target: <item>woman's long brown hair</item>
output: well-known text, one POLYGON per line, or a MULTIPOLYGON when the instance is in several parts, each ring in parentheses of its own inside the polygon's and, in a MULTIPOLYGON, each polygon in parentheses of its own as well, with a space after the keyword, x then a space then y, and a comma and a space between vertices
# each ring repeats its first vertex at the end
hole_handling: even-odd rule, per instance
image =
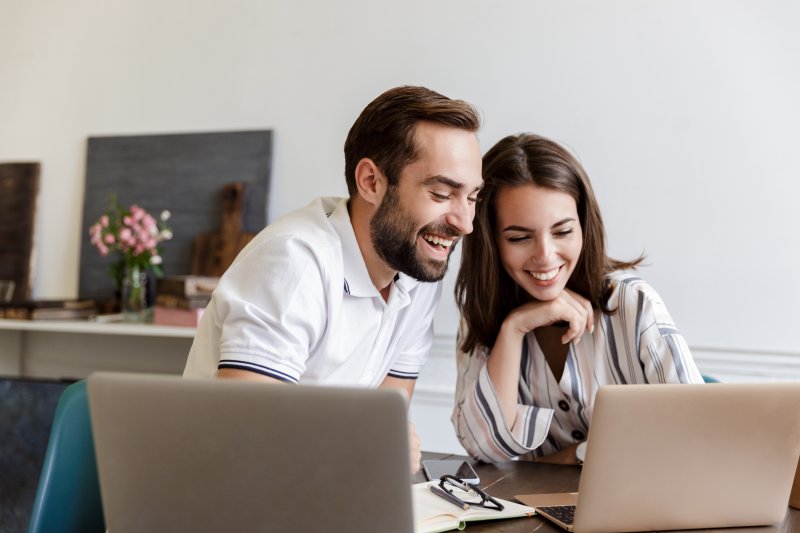
POLYGON ((575 157, 563 147, 553 141, 534 134, 520 134, 503 138, 483 156, 483 171, 484 183, 476 208, 473 232, 464 238, 461 263, 455 286, 456 301, 463 319, 468 327, 466 336, 460 340, 462 352, 470 352, 478 346, 492 347, 504 320, 510 311, 531 300, 530 296, 509 276, 502 265, 497 245, 496 217, 498 193, 505 188, 526 185, 534 185, 567 193, 575 200, 584 241, 580 258, 567 284, 568 288, 588 299, 594 308, 610 315, 617 310, 608 309, 608 299, 613 288, 608 282, 607 275, 613 271, 636 267, 643 261, 643 255, 631 261, 619 261, 606 256, 605 232, 599 208, 587 174, 575 157))

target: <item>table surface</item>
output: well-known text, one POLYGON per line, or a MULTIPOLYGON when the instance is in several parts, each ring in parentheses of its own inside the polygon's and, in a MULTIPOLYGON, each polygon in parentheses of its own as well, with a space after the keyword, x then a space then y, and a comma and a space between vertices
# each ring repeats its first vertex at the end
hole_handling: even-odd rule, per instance
MULTIPOLYGON (((577 491, 579 483, 581 469, 577 466, 563 466, 533 463, 525 461, 512 461, 494 465, 482 464, 470 460, 481 479, 480 486, 493 496, 511 500, 517 494, 569 492, 577 491)), ((530 518, 478 523, 469 523, 466 532, 499 532, 512 533, 535 532, 539 533, 552 532, 564 533, 564 530, 546 520, 536 517, 530 518)), ((739 533, 758 532, 766 533, 779 532, 800 532, 800 510, 787 507, 788 512, 783 524, 776 526, 738 528, 728 529, 692 530, 690 531, 711 531, 715 532, 728 531, 739 533)), ((464 459, 460 456, 424 452, 423 459, 464 459)), ((413 477, 414 482, 426 481, 422 473, 418 473, 413 477)))

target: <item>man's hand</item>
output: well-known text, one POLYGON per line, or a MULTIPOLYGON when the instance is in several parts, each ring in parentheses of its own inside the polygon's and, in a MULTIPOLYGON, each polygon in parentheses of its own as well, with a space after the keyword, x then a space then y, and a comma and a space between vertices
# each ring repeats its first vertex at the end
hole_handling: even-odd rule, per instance
POLYGON ((408 423, 409 445, 410 456, 411 474, 414 475, 419 471, 421 458, 420 444, 420 440, 416 432, 413 422, 409 420, 408 423))

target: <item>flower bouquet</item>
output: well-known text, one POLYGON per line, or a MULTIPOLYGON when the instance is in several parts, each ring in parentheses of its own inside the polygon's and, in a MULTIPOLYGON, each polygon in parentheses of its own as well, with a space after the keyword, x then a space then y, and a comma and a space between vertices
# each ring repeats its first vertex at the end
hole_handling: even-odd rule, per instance
POLYGON ((165 223, 170 217, 170 211, 162 211, 158 221, 139 205, 133 204, 128 209, 120 205, 116 196, 112 196, 108 210, 89 228, 90 240, 102 256, 115 255, 119 258, 109 266, 109 270, 116 287, 121 293, 121 305, 123 316, 126 320, 143 321, 147 320, 147 312, 153 301, 147 298, 147 275, 150 271, 157 277, 163 276, 161 251, 159 243, 172 238, 172 231, 165 223))

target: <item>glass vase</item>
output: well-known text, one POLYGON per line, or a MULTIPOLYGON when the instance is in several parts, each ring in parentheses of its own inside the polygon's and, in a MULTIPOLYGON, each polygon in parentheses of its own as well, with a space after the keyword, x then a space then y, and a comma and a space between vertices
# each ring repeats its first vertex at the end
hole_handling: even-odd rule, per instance
POLYGON ((152 299, 149 294, 149 290, 150 284, 147 270, 137 265, 126 265, 123 274, 121 286, 121 310, 123 321, 128 322, 146 323, 152 321, 152 299))

